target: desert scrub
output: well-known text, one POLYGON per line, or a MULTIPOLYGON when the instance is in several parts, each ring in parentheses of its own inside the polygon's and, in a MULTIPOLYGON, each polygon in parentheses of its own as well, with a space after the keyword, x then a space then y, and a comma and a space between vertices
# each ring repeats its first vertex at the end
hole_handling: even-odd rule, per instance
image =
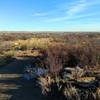
POLYGON ((64 92, 64 96, 65 96, 67 100, 81 100, 80 97, 80 96, 77 89, 74 87, 70 85, 67 87, 65 87, 64 92))
POLYGON ((96 94, 97 100, 100 100, 100 88, 97 88, 96 94))
POLYGON ((50 77, 49 79, 47 78, 43 78, 39 79, 39 84, 42 90, 43 95, 48 99, 46 100, 100 100, 100 88, 98 87, 95 89, 88 87, 90 88, 86 88, 78 87, 74 84, 69 81, 66 81, 62 79, 59 79, 59 77, 50 77))
POLYGON ((52 100, 50 99, 55 100, 80 100, 80 97, 78 93, 78 90, 74 87, 68 82, 68 83, 64 81, 66 80, 60 80, 60 78, 59 77, 55 77, 51 78, 51 76, 48 80, 48 78, 43 78, 39 79, 39 84, 42 90, 42 94, 47 97, 48 100, 52 100))
POLYGON ((3 54, 6 58, 10 58, 14 57, 15 53, 15 51, 11 50, 9 51, 8 51, 3 52, 3 54))
POLYGON ((45 49, 48 48, 48 45, 51 41, 52 43, 52 38, 30 38, 32 39, 23 40, 19 40, 14 42, 13 45, 14 43, 13 48, 16 50, 20 50, 18 49, 23 50, 27 50, 37 48, 41 49, 45 49))
POLYGON ((98 56, 100 56, 99 49, 95 48, 96 47, 91 44, 81 45, 67 45, 63 44, 65 45, 57 44, 59 45, 52 46, 49 48, 48 49, 48 59, 51 59, 53 63, 53 61, 59 61, 54 63, 58 63, 56 65, 60 63, 63 67, 74 67, 78 65, 79 66, 83 67, 87 65, 88 66, 97 66, 97 64, 99 64, 100 57, 98 56))
POLYGON ((7 51, 11 50, 13 45, 13 42, 9 41, 3 41, 5 42, 0 42, 0 52, 7 51))

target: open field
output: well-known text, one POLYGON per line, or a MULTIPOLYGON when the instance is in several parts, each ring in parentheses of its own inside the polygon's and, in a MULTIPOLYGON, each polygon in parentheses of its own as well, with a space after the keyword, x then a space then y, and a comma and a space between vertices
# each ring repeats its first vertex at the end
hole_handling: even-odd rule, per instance
MULTIPOLYGON (((0 78, 0 86, 5 86, 1 88, 6 90, 5 91, 9 90, 10 85, 13 89, 17 81, 18 82, 26 88, 24 89, 19 91, 15 92, 10 97, 6 94, 9 97, 9 100, 17 100, 18 99, 16 95, 16 93, 23 96, 21 100, 27 100, 24 95, 24 91, 25 89, 25 96, 26 94, 29 98, 29 94, 31 96, 30 100, 32 100, 38 97, 34 97, 34 89, 38 90, 36 96, 40 95, 39 92, 40 94, 39 88, 41 88, 41 95, 44 95, 38 98, 43 98, 41 100, 47 99, 58 100, 100 100, 100 33, 95 33, 91 32, 83 33, 82 32, 78 33, 70 33, 64 32, 60 33, 54 32, 56 33, 49 32, 39 33, 18 32, 1 32, 0 35, 0 74, 4 74, 6 75, 10 74, 19 75, 19 76, 17 80, 14 84, 3 84, 2 83, 0 78), (35 85, 38 87, 34 87, 32 84, 33 80, 24 82, 22 79, 23 72, 24 72, 25 66, 29 66, 29 65, 36 68, 40 68, 44 69, 48 71, 45 75, 38 76, 37 81, 35 85), (28 59, 26 58, 30 59, 28 63, 28 64, 22 59, 28 59), (30 90, 25 86, 27 85, 31 85, 31 90, 30 90), (27 88, 30 93, 30 94, 26 92, 27 88), (11 65, 9 68, 4 66, 9 66, 10 63, 11 65), (18 60, 22 60, 22 63, 18 60), (33 96, 32 98, 32 93, 33 92, 33 96), (15 71, 15 73, 11 72, 15 71), (33 89, 32 91, 32 85, 33 89), (16 64, 11 64, 14 63, 16 64), (18 70, 17 68, 18 65, 18 70)), ((14 77, 14 81, 16 76, 10 76, 11 82, 13 81, 13 77, 14 77)), ((7 80, 8 80, 9 76, 5 78, 5 76, 1 76, 0 76, 4 81, 3 77, 7 80)), ((1 91, 0 97, 2 96, 1 94, 7 93, 1 91)), ((30 72, 34 71, 33 70, 32 68, 30 72)), ((8 100, 8 99, 1 99, 4 100, 8 100)))

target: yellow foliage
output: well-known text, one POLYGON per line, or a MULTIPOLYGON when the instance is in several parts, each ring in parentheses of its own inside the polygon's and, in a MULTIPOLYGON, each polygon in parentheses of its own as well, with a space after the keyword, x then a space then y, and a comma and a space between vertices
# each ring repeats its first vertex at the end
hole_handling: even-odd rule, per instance
POLYGON ((26 49, 39 48, 44 49, 48 48, 48 46, 53 40, 53 38, 32 38, 30 39, 24 40, 20 40, 14 41, 14 48, 17 49, 15 48, 20 49, 26 49))

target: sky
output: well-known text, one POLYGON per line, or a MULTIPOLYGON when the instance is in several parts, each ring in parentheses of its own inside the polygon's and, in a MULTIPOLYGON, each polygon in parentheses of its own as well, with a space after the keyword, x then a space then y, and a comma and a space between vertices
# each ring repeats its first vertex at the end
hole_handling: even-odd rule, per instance
POLYGON ((95 32, 99 31, 100 33, 100 0, 0 0, 0 31, 97 31, 95 32))

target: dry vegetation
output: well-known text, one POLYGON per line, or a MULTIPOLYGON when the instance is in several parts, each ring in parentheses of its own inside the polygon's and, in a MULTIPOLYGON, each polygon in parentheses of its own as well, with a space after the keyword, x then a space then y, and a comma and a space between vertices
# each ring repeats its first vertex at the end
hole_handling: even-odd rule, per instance
POLYGON ((98 83, 97 75, 100 75, 100 33, 82 33, 78 34, 72 33, 68 34, 64 33, 62 35, 60 34, 50 34, 52 33, 44 34, 33 34, 31 33, 30 35, 26 34, 26 35, 17 36, 17 34, 11 35, 13 34, 8 35, 8 34, 3 36, 3 33, 1 36, 2 39, 0 43, 0 66, 1 66, 8 62, 8 59, 18 56, 24 56, 22 57, 29 56, 27 57, 34 56, 32 57, 42 56, 44 59, 45 65, 48 70, 49 68, 49 72, 48 76, 39 78, 39 83, 42 89, 42 93, 47 97, 54 100, 64 100, 100 100, 100 86, 97 85, 98 83), (76 72, 73 76, 73 81, 65 80, 61 77, 61 73, 64 68, 68 67, 72 68, 76 68, 76 66, 82 67, 81 68, 85 71, 83 72, 88 72, 88 71, 92 72, 92 76, 91 74, 89 78, 87 73, 86 76, 81 77, 81 73, 76 72), (94 88, 88 88, 86 89, 82 88, 83 86, 82 84, 81 89, 78 83, 83 82, 83 83, 88 81, 90 81, 90 83, 96 81, 94 88), (12 39, 9 38, 14 37, 14 39, 12 39))

